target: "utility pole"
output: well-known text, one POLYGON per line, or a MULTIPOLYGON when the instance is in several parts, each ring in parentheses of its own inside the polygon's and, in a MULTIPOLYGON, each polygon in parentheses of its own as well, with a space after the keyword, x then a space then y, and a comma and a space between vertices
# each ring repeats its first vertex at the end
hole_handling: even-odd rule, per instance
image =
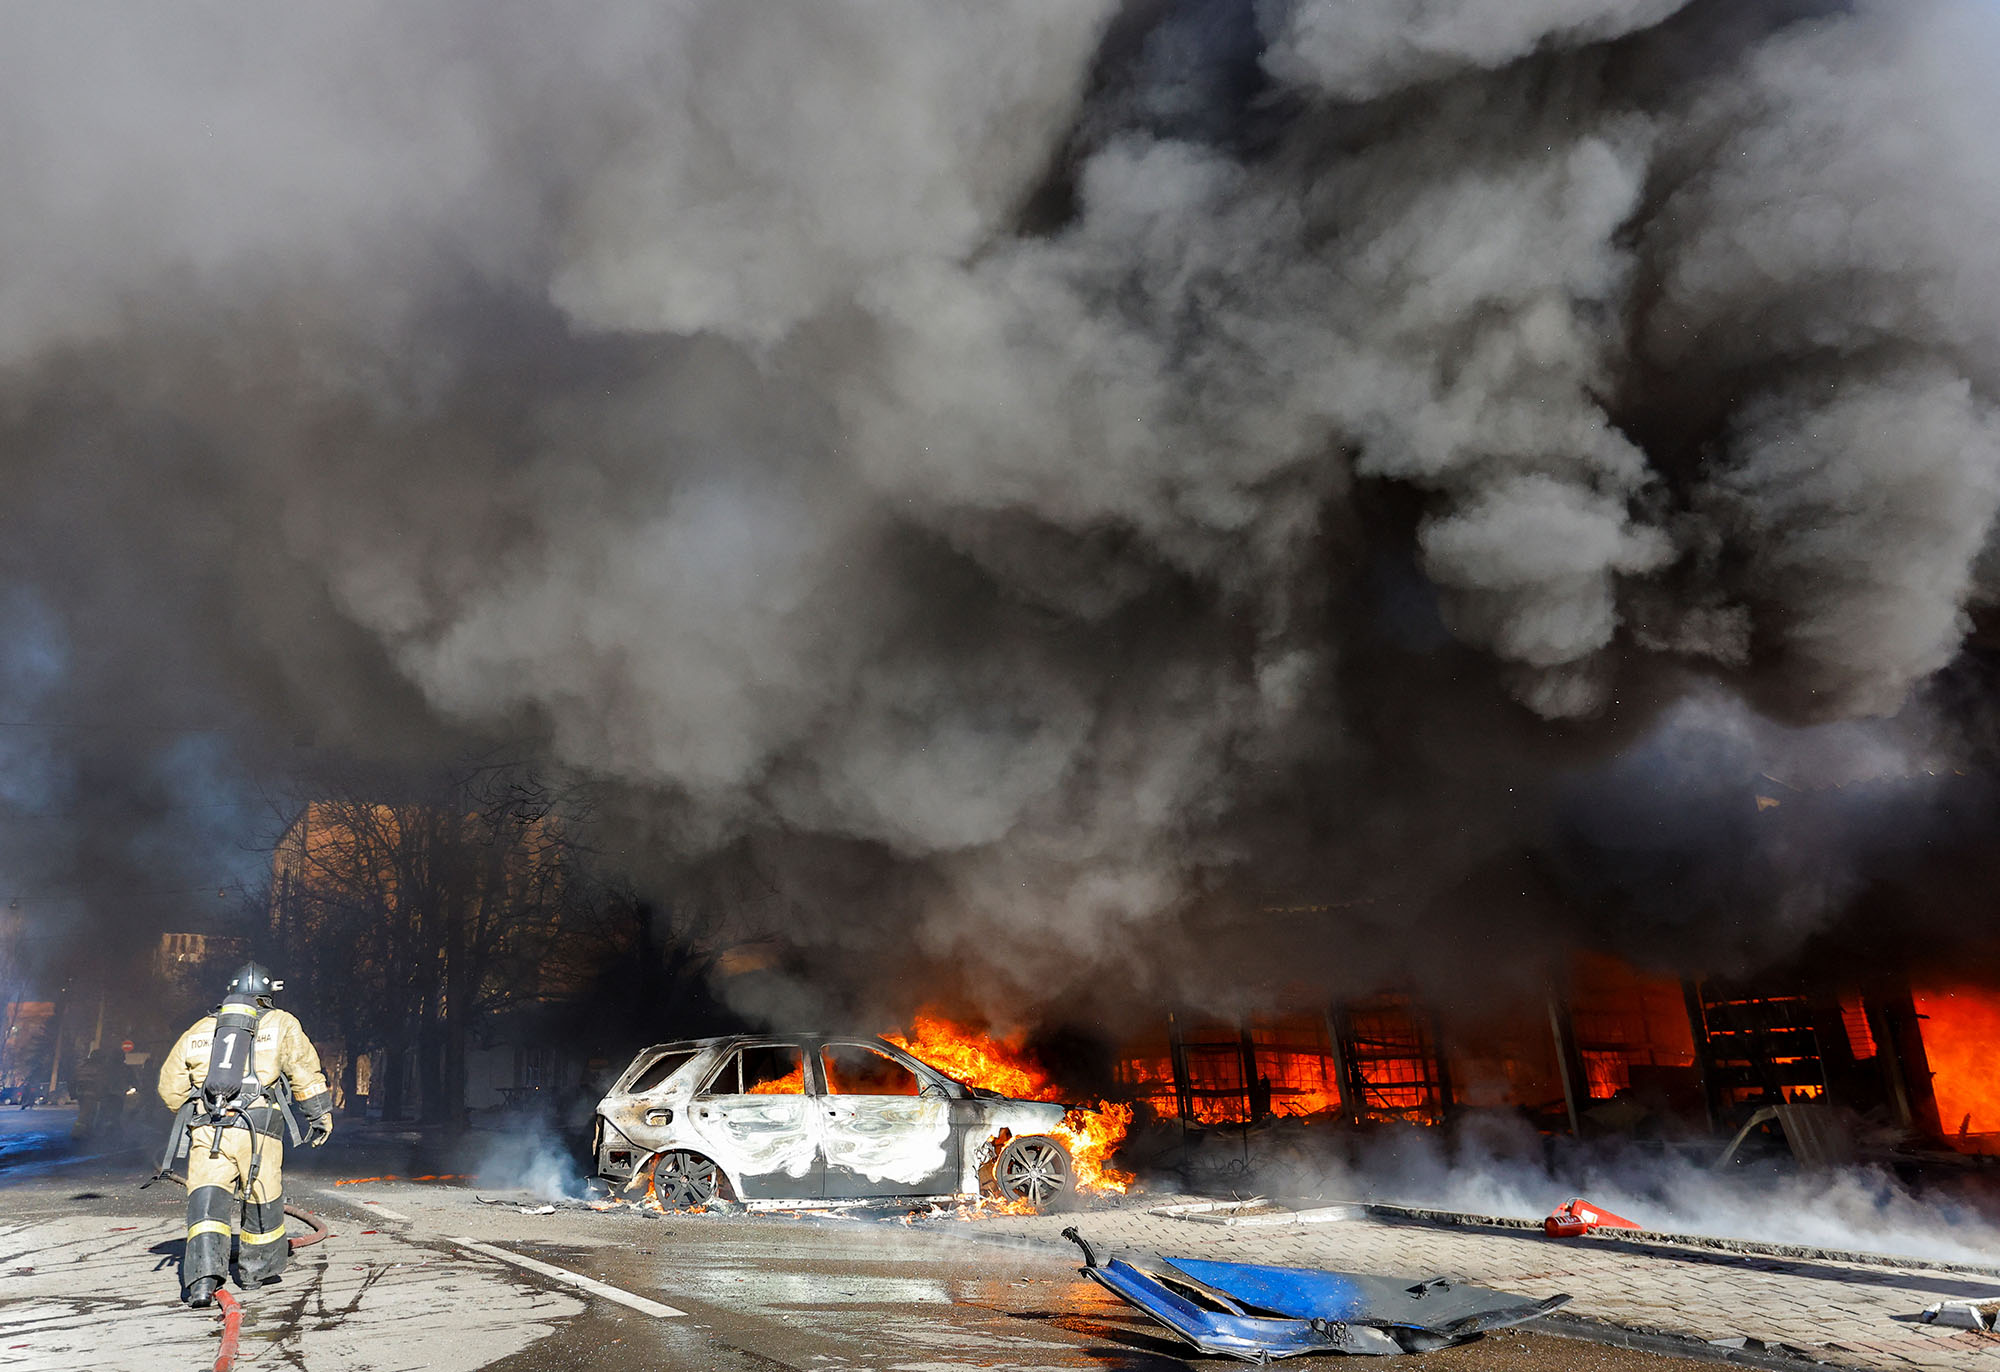
MULTIPOLYGON (((19 1024, 19 1002, 9 999, 4 1006, 4 1019, 0 1019, 0 1087, 7 1085, 7 1075, 12 1062, 15 1035, 19 1024)), ((0 989, 0 994, 12 995, 12 987, 0 989)))
POLYGON ((60 990, 53 1037, 51 1072, 48 1087, 48 1091, 52 1104, 56 1092, 59 1076, 62 1047, 62 1032, 66 1017, 68 1003, 67 986, 60 990))

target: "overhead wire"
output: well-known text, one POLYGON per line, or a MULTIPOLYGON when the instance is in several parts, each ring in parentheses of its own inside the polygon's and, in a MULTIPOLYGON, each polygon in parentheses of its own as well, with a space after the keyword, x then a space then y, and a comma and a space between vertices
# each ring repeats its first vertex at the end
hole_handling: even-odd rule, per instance
POLYGON ((226 726, 191 724, 114 723, 95 721, 60 721, 0 720, 0 728, 43 728, 60 730, 191 733, 228 733, 226 726))
POLYGON ((194 887, 146 890, 142 888, 113 886, 77 888, 71 890, 0 895, 0 904, 12 907, 31 902, 74 900, 105 896, 114 896, 125 899, 193 895, 213 890, 219 900, 231 894, 244 894, 248 889, 242 878, 228 878, 194 887))

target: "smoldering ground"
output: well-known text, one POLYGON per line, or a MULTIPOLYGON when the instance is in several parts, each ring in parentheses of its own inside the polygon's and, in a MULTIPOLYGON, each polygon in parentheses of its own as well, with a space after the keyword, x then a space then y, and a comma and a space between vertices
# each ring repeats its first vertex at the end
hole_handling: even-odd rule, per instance
MULTIPOLYGON (((661 889, 720 859, 752 872, 770 922, 813 956, 818 997, 905 1010, 907 968, 946 969, 989 1008, 1060 1004, 1117 969, 1123 998, 1432 973, 1443 942, 1489 978, 1530 978, 1579 938, 1658 962, 1777 958, 1845 909, 1870 872, 1787 814, 1659 839, 1703 896, 1591 902, 1648 837, 1568 824, 1566 805, 1673 725, 1660 711, 1693 694, 1773 730, 1861 719, 1907 775, 1963 764, 1984 703, 1924 694, 1985 600, 2000 476, 2000 156, 1991 140, 2000 16, 1977 0, 1436 0, 1051 0, 678 3, 561 11, 529 4, 149 13, 87 5, 11 13, 0 49, 0 367, 7 603, 48 630, 12 636, 6 680, 39 690, 22 715, 218 727, 245 776, 284 771, 295 741, 358 759, 402 759, 503 737, 604 781, 605 852, 661 889), (1774 901, 1773 873, 1853 867, 1774 901)), ((84 822, 8 849, 71 870, 116 827, 84 822)), ((114 795, 163 759, 137 739, 95 790, 114 795)), ((71 776, 71 744, 50 732, 41 766, 71 776)), ((1924 816, 1897 813, 1885 844, 1916 843, 1924 816)), ((88 927, 132 918, 107 899, 88 927)))

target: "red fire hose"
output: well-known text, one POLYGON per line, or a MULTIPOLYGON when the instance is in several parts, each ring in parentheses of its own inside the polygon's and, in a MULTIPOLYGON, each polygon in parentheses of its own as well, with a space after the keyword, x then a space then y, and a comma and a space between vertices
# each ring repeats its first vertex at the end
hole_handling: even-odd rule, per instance
POLYGON ((327 1225, 315 1216, 287 1204, 283 1212, 286 1216, 300 1220, 311 1226, 314 1232, 306 1236, 288 1238, 288 1246, 293 1253, 322 1241, 328 1237, 327 1225))
POLYGON ((239 1302, 225 1287, 216 1291, 215 1298, 222 1312, 223 1326, 220 1349, 214 1364, 214 1372, 232 1372, 237 1357, 242 1311, 239 1302))
MULTIPOLYGON (((222 1314, 223 1326, 220 1347, 214 1365, 214 1372, 232 1372, 238 1355, 242 1310, 239 1302, 225 1287, 217 1288, 215 1298, 222 1314)), ((298 1237, 288 1237, 289 1250, 294 1252, 321 1242, 328 1237, 328 1228, 319 1218, 287 1204, 282 1210, 285 1215, 302 1221, 311 1227, 312 1233, 298 1237)))

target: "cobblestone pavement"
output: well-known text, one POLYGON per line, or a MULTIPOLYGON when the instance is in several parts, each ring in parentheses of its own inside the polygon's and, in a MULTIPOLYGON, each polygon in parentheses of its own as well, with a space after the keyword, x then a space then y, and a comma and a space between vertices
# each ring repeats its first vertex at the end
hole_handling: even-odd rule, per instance
POLYGON ((1784 1259, 1664 1246, 1638 1251, 1614 1240, 1553 1240, 1533 1231, 1386 1222, 1372 1219, 1245 1228, 1198 1224, 1127 1209, 1058 1216, 991 1218, 967 1226, 969 1237, 1062 1243, 1060 1231, 1073 1223, 1102 1252, 1147 1252, 1424 1277, 1445 1274, 1541 1298, 1565 1291, 1574 1298, 1566 1313, 1635 1330, 1712 1341, 1750 1339, 1840 1366, 1889 1369, 2000 1369, 2000 1336, 1917 1322, 1917 1312, 1938 1300, 2000 1298, 2000 1277, 1917 1267, 1884 1267, 1815 1259, 1784 1259))

